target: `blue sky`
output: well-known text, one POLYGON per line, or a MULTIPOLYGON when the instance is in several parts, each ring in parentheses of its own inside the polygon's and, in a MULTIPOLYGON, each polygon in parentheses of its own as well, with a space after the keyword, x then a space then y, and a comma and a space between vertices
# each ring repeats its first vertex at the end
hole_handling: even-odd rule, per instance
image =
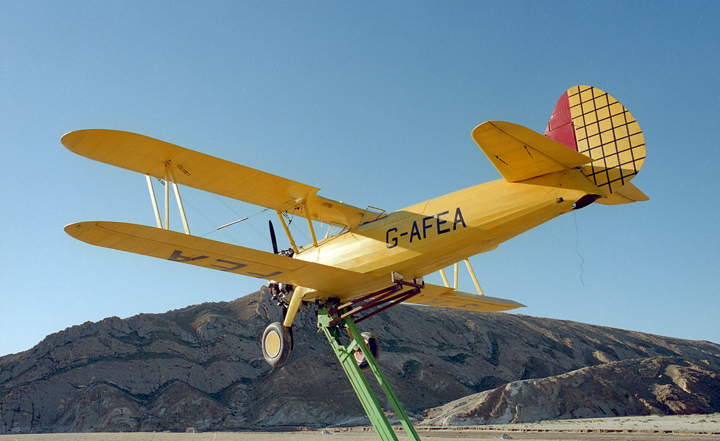
MULTIPOLYGON (((64 234, 63 226, 77 221, 108 220, 155 225, 144 177, 71 154, 59 142, 63 133, 84 128, 112 128, 139 133, 321 188, 320 195, 362 207, 369 205, 391 211, 471 185, 501 177, 469 136, 474 127, 487 120, 511 121, 542 132, 558 97, 572 85, 593 85, 615 96, 635 115, 646 136, 648 157, 634 183, 652 198, 648 202, 613 207, 594 205, 556 219, 471 260, 485 294, 526 303, 520 314, 570 320, 688 339, 720 341, 718 196, 714 170, 720 159, 720 10, 716 2, 670 2, 640 1, 592 2, 244 2, 0 1, 0 254, 0 355, 29 349, 49 334, 88 321, 166 311, 204 302, 229 301, 257 290, 263 281, 85 245, 64 234)), ((270 251, 266 232, 268 215, 259 208, 184 188, 182 192, 193 233, 270 251), (251 219, 214 234, 215 227, 245 216, 251 219)), ((473 283, 463 275, 460 289, 473 292, 473 283)))

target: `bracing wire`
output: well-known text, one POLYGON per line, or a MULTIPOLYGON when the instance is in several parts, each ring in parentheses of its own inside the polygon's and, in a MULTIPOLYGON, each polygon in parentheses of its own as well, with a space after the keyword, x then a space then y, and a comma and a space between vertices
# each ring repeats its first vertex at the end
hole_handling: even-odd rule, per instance
MULTIPOLYGON (((270 209, 266 208, 248 216, 240 217, 243 216, 223 200, 216 195, 212 196, 235 215, 238 217, 238 220, 228 223, 209 231, 201 236, 204 237, 209 235, 217 231, 222 230, 223 234, 231 238, 236 243, 240 243, 230 236, 224 227, 230 226, 234 224, 242 222, 248 225, 264 240, 270 243, 270 240, 267 234, 264 234, 259 230, 250 222, 246 222, 254 217, 263 213, 270 209)), ((214 222, 209 222, 212 224, 217 224, 214 222)))
MULTIPOLYGON (((295 231, 299 233, 305 238, 306 242, 310 242, 311 240, 303 230, 296 224, 294 227, 295 231)), ((288 223, 288 227, 292 226, 291 225, 292 220, 288 223)), ((293 218, 294 220, 294 215, 293 218)))
MULTIPOLYGON (((222 198, 215 194, 211 194, 215 199, 237 217, 237 220, 233 221, 212 229, 203 234, 197 235, 200 237, 205 237, 220 230, 232 243, 239 244, 239 242, 224 228, 241 222, 248 225, 264 240, 271 244, 270 239, 267 234, 261 231, 250 222, 246 222, 254 217, 263 213, 271 209, 266 208, 248 216, 244 216, 236 210, 222 198)), ((205 213, 196 207, 185 198, 183 203, 198 214, 211 225, 217 225, 218 223, 209 218, 205 213)), ((284 212, 282 214, 288 222, 288 227, 293 225, 294 216, 284 212)), ((307 235, 302 229, 295 225, 294 229, 298 232, 308 241, 310 241, 307 235)), ((166 182, 162 179, 156 178, 159 183, 164 186, 166 182)))
POLYGON ((584 263, 584 259, 580 252, 579 251, 579 229, 577 219, 577 212, 573 211, 576 233, 576 238, 575 249, 577 254, 580 258, 581 259, 580 266, 580 280, 583 286, 585 286, 584 284, 583 277, 584 269, 583 267, 584 263))

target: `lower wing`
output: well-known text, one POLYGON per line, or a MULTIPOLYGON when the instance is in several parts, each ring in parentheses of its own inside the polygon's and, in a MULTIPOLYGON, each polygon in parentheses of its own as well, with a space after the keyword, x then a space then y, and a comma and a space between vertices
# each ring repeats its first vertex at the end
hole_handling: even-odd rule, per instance
MULTIPOLYGON (((351 300, 391 286, 390 274, 385 278, 301 260, 154 227, 116 222, 81 222, 66 226, 65 231, 72 237, 90 244, 202 267, 305 287, 317 291, 306 296, 306 300, 324 297, 335 297, 343 301, 351 300)), ((513 301, 455 291, 451 288, 426 284, 419 294, 411 298, 406 302, 432 306, 488 312, 502 311, 525 306, 513 301)))

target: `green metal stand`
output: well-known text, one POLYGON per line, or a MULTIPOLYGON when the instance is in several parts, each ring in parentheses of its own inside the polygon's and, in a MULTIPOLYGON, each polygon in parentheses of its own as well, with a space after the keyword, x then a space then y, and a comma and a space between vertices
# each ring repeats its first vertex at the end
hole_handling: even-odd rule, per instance
POLYGON ((355 360, 353 355, 358 348, 362 351, 371 369, 410 439, 414 441, 420 440, 409 419, 389 385, 385 377, 351 317, 346 317, 338 325, 330 326, 330 322, 337 317, 329 314, 331 308, 327 306, 321 306, 318 312, 318 326, 326 335, 341 365, 345 371, 362 405, 381 440, 386 441, 394 441, 398 440, 377 399, 371 389, 362 371, 355 360), (340 340, 344 327, 350 332, 353 338, 352 342, 345 347, 340 340))

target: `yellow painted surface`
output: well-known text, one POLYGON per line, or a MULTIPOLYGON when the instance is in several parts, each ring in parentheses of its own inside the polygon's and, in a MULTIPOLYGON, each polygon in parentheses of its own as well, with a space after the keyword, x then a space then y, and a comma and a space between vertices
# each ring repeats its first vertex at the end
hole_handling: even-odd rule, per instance
POLYGON ((262 251, 148 226, 114 222, 82 222, 66 226, 65 231, 72 237, 91 244, 221 271, 301 286, 309 286, 322 291, 337 292, 339 296, 351 296, 368 285, 371 289, 376 280, 362 274, 325 265, 320 265, 262 251))
POLYGON ((396 270, 407 278, 422 277, 474 255, 494 249, 501 243, 548 220, 570 211, 574 202, 596 189, 579 170, 554 173, 553 178, 544 177, 541 182, 556 183, 564 187, 555 187, 523 183, 509 183, 502 179, 456 192, 397 211, 378 221, 357 227, 316 247, 305 247, 296 258, 350 270, 381 276, 396 270))
POLYGON ((606 205, 616 205, 649 200, 649 197, 630 182, 627 182, 624 186, 614 189, 613 193, 607 197, 596 201, 597 202, 606 205))
POLYGON ((539 176, 580 166, 592 162, 592 158, 577 152, 551 139, 520 125, 497 121, 489 121, 480 125, 473 130, 472 137, 485 153, 501 174, 509 182, 519 182, 539 176))
MULTIPOLYGON (((595 162, 583 166, 583 171, 607 196, 624 186, 639 172, 644 163, 646 152, 645 140, 639 125, 630 112, 617 100, 602 90, 588 86, 576 86, 567 91, 576 139, 579 152, 592 158, 595 162)), ((627 203, 634 200, 617 196, 601 203, 610 204, 624 199, 627 203)), ((647 200, 643 198, 634 201, 647 200)))
MULTIPOLYGON (((300 260, 153 227, 115 222, 83 222, 69 225, 64 230, 71 236, 86 243, 231 273, 272 280, 304 287, 312 287, 313 291, 301 288, 309 293, 302 298, 309 301, 330 296, 346 300, 353 299, 384 288, 391 284, 390 276, 381 277, 300 260)), ((458 292, 448 288, 428 284, 419 298, 411 302, 454 308, 481 311, 500 311, 524 306, 512 301, 458 292)))
POLYGON ((234 199, 304 217, 303 200, 307 203, 311 219, 328 223, 335 223, 351 227, 360 223, 365 210, 316 195, 320 189, 274 175, 148 137, 128 132, 100 129, 92 129, 71 132, 63 136, 61 141, 70 151, 94 160, 165 180, 165 165, 169 160, 177 183, 234 199))
POLYGON ((270 332, 266 337, 264 346, 267 353, 270 357, 275 357, 279 354, 280 350, 280 339, 279 335, 275 332, 270 332))
MULTIPOLYGON (((567 91, 580 153, 520 125, 496 121, 481 124, 472 133, 473 138, 500 172, 502 179, 464 189, 399 210, 371 221, 363 220, 365 210, 318 196, 316 188, 136 134, 109 130, 83 130, 65 135, 61 141, 71 151, 95 160, 160 178, 165 178, 165 166, 169 163, 177 183, 310 219, 347 226, 348 232, 300 248, 292 258, 152 227, 114 222, 84 222, 66 226, 66 232, 79 240, 96 245, 247 276, 274 280, 296 286, 295 307, 304 301, 333 297, 348 301, 391 286, 391 272, 401 273, 407 280, 426 276, 474 255, 495 249, 503 242, 573 209, 573 205, 587 195, 601 197, 600 202, 610 205, 647 200, 647 196, 628 182, 641 167, 645 156, 644 138, 634 119, 620 103, 598 89, 579 87, 567 91)), ((409 301, 413 303, 479 311, 501 311, 523 306, 513 301, 455 291, 448 287, 426 285, 420 294, 409 301)))
MULTIPOLYGON (((86 222, 69 225, 66 230, 71 236, 91 244, 263 279, 270 279, 318 291, 304 300, 330 296, 346 299, 354 298, 390 286, 390 272, 397 271, 408 279, 424 276, 473 255, 496 248, 498 244, 572 209, 572 203, 586 193, 573 181, 588 181, 579 171, 558 172, 554 179, 543 179, 563 187, 552 187, 499 180, 473 187, 400 210, 374 222, 359 226, 342 235, 326 240, 317 247, 305 247, 295 259, 153 227, 112 222, 86 222)), ((437 305, 440 298, 445 307, 490 311, 511 309, 520 306, 513 302, 489 297, 460 293, 444 287, 428 288, 410 302, 437 305)))

